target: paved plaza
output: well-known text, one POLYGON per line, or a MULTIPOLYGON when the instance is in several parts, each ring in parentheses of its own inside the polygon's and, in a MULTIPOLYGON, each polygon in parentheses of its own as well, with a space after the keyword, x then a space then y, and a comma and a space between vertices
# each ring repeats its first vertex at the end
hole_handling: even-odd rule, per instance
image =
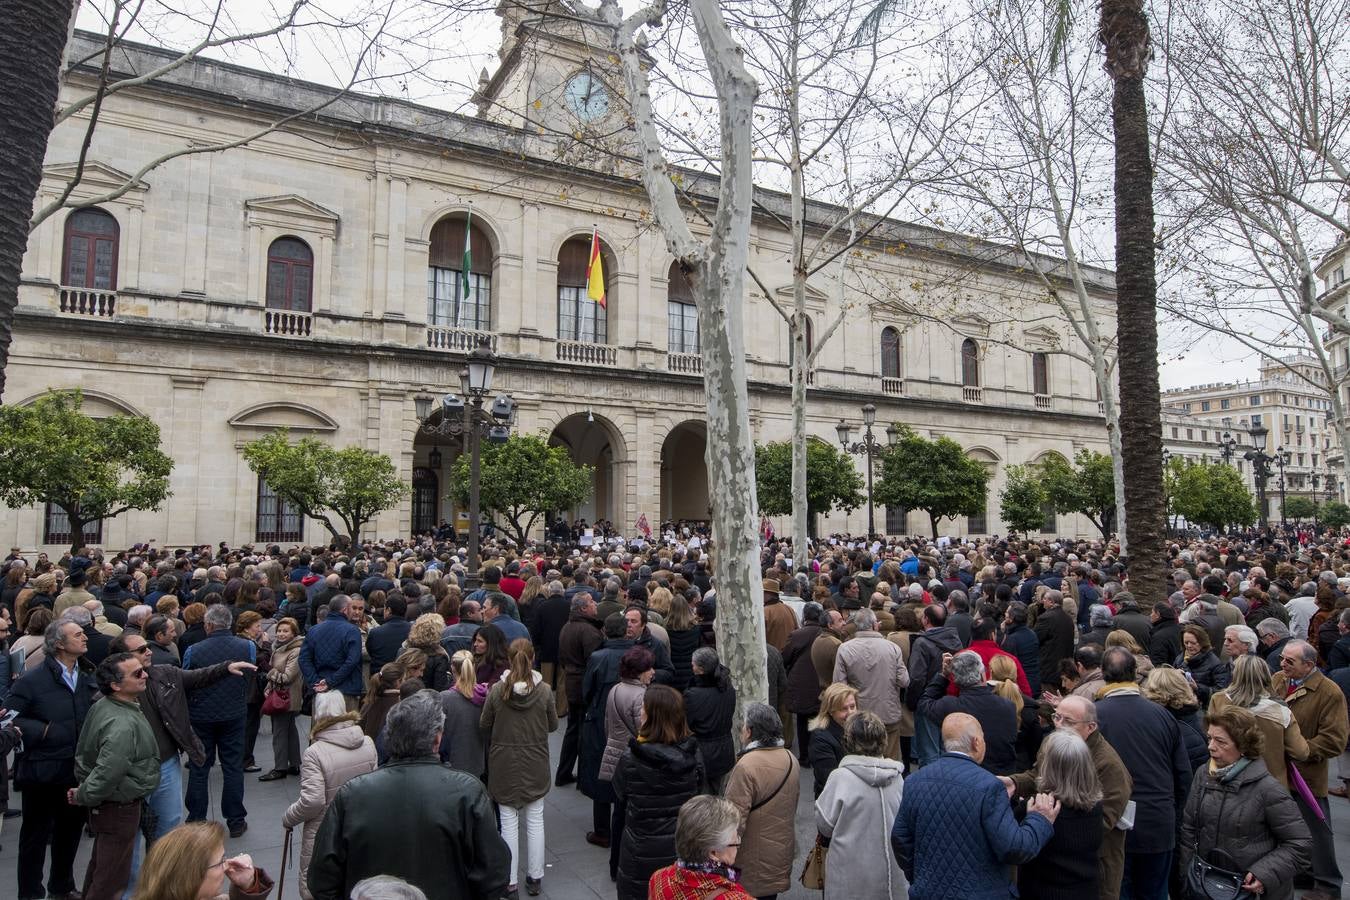
MULTIPOLYGON (((587 844, 583 838, 591 826, 591 801, 571 786, 551 789, 545 804, 547 854, 542 896, 554 900, 611 900, 616 894, 608 876, 608 852, 587 844)), ((227 840, 227 854, 248 853, 275 878, 280 874, 283 831, 279 824, 284 810, 298 796, 299 778, 292 778, 266 783, 257 782, 257 774, 246 775, 245 803, 249 811, 249 830, 243 837, 227 840)), ((819 900, 821 893, 804 889, 795 880, 803 858, 814 837, 811 774, 803 769, 796 824, 798 855, 791 889, 779 897, 788 900, 819 900)), ((9 819, 0 834, 0 897, 13 896, 20 819, 9 819)), ((1350 859, 1350 802, 1332 797, 1333 826, 1336 830, 1338 854, 1344 872, 1350 859)), ((256 747, 257 760, 265 772, 271 769, 270 723, 264 722, 256 747)), ((298 862, 293 862, 285 874, 284 897, 297 898, 298 862)), ((86 838, 81 844, 76 866, 76 884, 81 882, 93 843, 86 838)), ((218 766, 211 774, 213 814, 218 815, 220 775, 218 766)), ((555 761, 563 732, 563 723, 549 741, 555 761)), ((298 828, 293 840, 293 852, 299 855, 300 837, 298 828)), ((11 801, 18 807, 18 796, 11 801)))
MULTIPOLYGON (((585 843, 585 833, 591 829, 591 801, 571 786, 551 789, 545 804, 547 854, 542 896, 554 900, 612 900, 616 893, 608 875, 608 852, 585 843)), ((257 773, 245 776, 245 804, 249 812, 247 834, 227 841, 227 854, 248 853, 276 879, 279 873, 284 832, 280 825, 283 812, 299 793, 298 777, 260 784, 257 773)), ((12 897, 15 885, 20 819, 5 820, 0 839, 0 897, 12 897)), ((815 841, 811 775, 803 772, 797 820, 799 853, 803 855, 809 841, 815 841)), ((266 773, 271 767, 270 722, 264 722, 255 748, 258 763, 266 773)), ((87 838, 82 840, 76 866, 76 883, 81 883, 93 843, 87 838)), ((284 897, 297 898, 298 861, 293 863, 285 875, 284 897)), ((220 770, 215 767, 211 779, 212 815, 219 818, 220 770)), ((793 900, 820 899, 820 893, 806 890, 794 882, 793 890, 779 896, 793 900)), ((550 739, 552 758, 556 764, 565 719, 550 739)), ((301 835, 298 828, 293 839, 293 853, 298 856, 301 835)), ((307 733, 307 719, 300 719, 302 740, 307 733)), ((11 801, 17 809, 20 800, 16 794, 11 801)))

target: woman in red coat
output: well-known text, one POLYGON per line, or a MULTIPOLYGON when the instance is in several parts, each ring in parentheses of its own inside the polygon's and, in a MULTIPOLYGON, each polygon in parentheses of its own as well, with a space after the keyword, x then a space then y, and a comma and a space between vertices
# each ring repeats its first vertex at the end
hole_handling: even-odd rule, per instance
POLYGON ((738 883, 739 871, 735 866, 738 847, 739 812, 731 802, 716 796, 700 795, 685 802, 679 811, 675 838, 678 857, 675 863, 658 870, 650 877, 647 900, 751 900, 751 896, 738 883))

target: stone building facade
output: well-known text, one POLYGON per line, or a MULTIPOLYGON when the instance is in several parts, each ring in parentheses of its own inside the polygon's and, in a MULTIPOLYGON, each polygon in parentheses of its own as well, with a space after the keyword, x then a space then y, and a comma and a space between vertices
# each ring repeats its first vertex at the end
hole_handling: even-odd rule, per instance
MULTIPOLYGON (((500 358, 494 392, 509 392, 519 404, 518 431, 545 434, 596 470, 593 497, 567 515, 608 519, 631 534, 637 517, 706 519, 710 490, 703 464, 705 402, 692 303, 646 214, 635 173, 621 156, 588 157, 539 117, 606 121, 623 102, 601 53, 580 34, 560 34, 537 21, 507 18, 501 72, 483 81, 479 116, 461 116, 387 99, 350 95, 227 153, 182 155, 154 169, 123 195, 86 210, 54 214, 34 232, 25 261, 6 402, 27 402, 51 388, 82 388, 91 412, 145 414, 161 425, 164 449, 175 459, 171 497, 161 510, 119 516, 92 537, 102 544, 324 540, 323 529, 282 509, 241 458, 242 444, 275 428, 389 453, 413 489, 406 503, 379 516, 369 533, 391 538, 454 516, 446 481, 459 446, 422 428, 443 393, 456 390, 467 352, 485 336, 500 358), (576 265, 595 231, 601 240, 607 284, 606 309, 585 301, 576 265), (611 108, 597 109, 575 84, 582 74, 604 85, 611 108), (469 211, 470 296, 456 302, 469 211)), ((971 311, 929 315, 922 292, 905 287, 973 268, 938 231, 889 222, 866 260, 870 276, 896 285, 894 303, 856 305, 821 351, 808 395, 809 431, 830 442, 841 417, 857 423, 861 404, 876 403, 879 418, 955 439, 993 471, 987 515, 943 523, 951 534, 1002 533, 997 506, 1006 466, 1087 447, 1107 451, 1091 369, 1060 351, 1072 333, 1046 325, 1054 318, 1040 288, 1015 261, 983 260, 966 286, 971 311), (980 314, 992 304, 1026 313, 1011 325, 980 314)), ((150 159, 186 146, 243 137, 285 114, 317 106, 334 91, 216 62, 196 60, 144 85, 107 97, 75 198, 88 201, 124 183, 150 159)), ((744 306, 755 440, 790 436, 788 328, 766 297, 755 292, 744 306)), ((38 207, 60 195, 71 179, 88 118, 77 116, 58 125, 51 142, 38 207)), ((785 299, 790 283, 787 234, 765 216, 752 232, 752 266, 785 299)), ((0 540, 26 547, 66 543, 59 514, 27 508, 0 515, 0 540)), ((168 58, 162 49, 125 44, 115 58, 118 71, 143 72, 168 58)), ((808 292, 814 330, 824 332, 839 306, 827 282, 808 292)), ((926 515, 877 510, 889 533, 925 531, 926 515)), ((1114 295, 1110 272, 1091 272, 1091 286, 1109 323, 1114 295)), ((821 530, 865 530, 866 508, 822 520, 821 530)), ((62 88, 67 98, 89 91, 92 72, 77 67, 62 88)), ((1086 519, 1061 515, 1053 525, 1059 534, 1094 534, 1086 519)))

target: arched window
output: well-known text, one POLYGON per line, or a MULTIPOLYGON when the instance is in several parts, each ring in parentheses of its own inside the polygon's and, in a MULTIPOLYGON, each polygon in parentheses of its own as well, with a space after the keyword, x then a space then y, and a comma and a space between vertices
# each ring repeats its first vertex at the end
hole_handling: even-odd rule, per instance
POLYGON ((298 542, 303 540, 303 517, 298 507, 278 496, 260 476, 257 481, 257 502, 256 541, 262 543, 298 542))
POLYGON ((494 261, 492 248, 484 231, 473 220, 469 223, 466 247, 465 219, 456 217, 442 218, 433 228, 430 237, 428 281, 428 325, 489 331, 491 324, 491 280, 494 261), (464 276, 467 253, 468 273, 467 282, 464 276))
POLYGON ((412 528, 414 534, 421 534, 435 530, 437 523, 438 479, 436 473, 430 468, 417 467, 413 472, 412 487, 412 528))
POLYGON ((881 375, 885 378, 901 378, 901 364, 900 333, 895 327, 887 326, 882 331, 880 344, 881 366, 881 375))
POLYGON ((1033 378, 1033 393, 1038 396, 1046 396, 1050 394, 1048 366, 1048 354, 1044 352, 1037 352, 1032 354, 1033 378))
POLYGON ((980 387, 979 357, 979 349, 974 339, 967 338, 962 342, 961 350, 962 384, 967 387, 980 387))
POLYGON ((119 225, 111 214, 96 208, 76 210, 66 219, 65 228, 62 282, 64 286, 100 290, 116 290, 119 225))
POLYGON ((674 353, 686 353, 695 354, 700 352, 697 309, 692 290, 684 273, 678 263, 672 263, 668 275, 668 351, 674 353))
POLYGON ((607 326, 607 307, 612 307, 613 259, 603 246, 601 250, 605 285, 606 303, 604 307, 588 296, 587 279, 589 270, 591 240, 589 236, 569 239, 559 251, 557 281, 559 310, 558 319, 558 340, 603 344, 608 343, 607 326))
POLYGON ((273 241, 268 250, 266 308, 296 312, 310 312, 312 300, 313 254, 309 246, 302 240, 292 237, 284 237, 273 241))
MULTIPOLYGON (((44 509, 44 544, 53 544, 67 546, 73 545, 73 535, 69 518, 65 511, 60 507, 48 502, 44 509)), ((89 545, 102 544, 102 520, 87 523, 84 530, 83 543, 89 545)))

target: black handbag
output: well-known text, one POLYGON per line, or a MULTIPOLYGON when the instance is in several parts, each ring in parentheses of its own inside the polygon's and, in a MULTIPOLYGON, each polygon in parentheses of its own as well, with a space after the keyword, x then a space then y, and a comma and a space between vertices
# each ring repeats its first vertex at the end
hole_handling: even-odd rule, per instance
POLYGON ((1193 856, 1187 871, 1185 883, 1187 896, 1191 900, 1256 900, 1256 895, 1242 889, 1245 873, 1234 871, 1236 864, 1229 854, 1219 849, 1213 849, 1206 854, 1208 861, 1198 852, 1193 856))

